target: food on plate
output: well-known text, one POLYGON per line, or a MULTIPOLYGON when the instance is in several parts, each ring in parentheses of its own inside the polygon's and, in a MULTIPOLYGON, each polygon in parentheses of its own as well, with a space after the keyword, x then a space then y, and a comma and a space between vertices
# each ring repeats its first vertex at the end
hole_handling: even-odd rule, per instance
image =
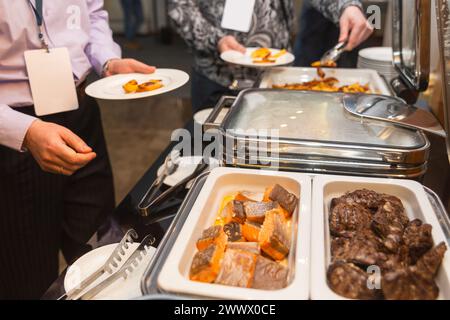
POLYGON ((211 283, 215 281, 220 270, 221 263, 224 253, 225 248, 216 244, 212 244, 205 249, 196 253, 193 259, 190 270, 190 279, 196 281, 211 283))
POLYGON ((259 64, 260 63, 276 63, 277 59, 286 54, 288 52, 284 49, 281 50, 277 53, 273 54, 271 50, 268 48, 258 48, 252 52, 251 56, 253 63, 259 64))
POLYGON ((265 194, 242 191, 225 196, 221 202, 214 225, 203 231, 196 244, 198 250, 193 259, 190 272, 190 279, 194 281, 265 290, 276 290, 286 287, 290 267, 288 258, 291 250, 292 224, 292 216, 298 208, 298 197, 279 185, 275 185, 266 189, 265 194), (280 203, 271 199, 279 199, 280 203))
POLYGON ((273 259, 276 260, 282 260, 288 255, 290 246, 290 233, 287 227, 286 221, 284 215, 276 209, 266 213, 266 217, 261 229, 259 236, 259 240, 260 246, 262 251, 273 259))
POLYGON ((227 242, 227 236, 221 226, 213 226, 203 231, 201 238, 197 241, 196 245, 198 250, 202 251, 208 247, 212 244, 216 244, 222 247, 225 247, 227 242))
POLYGON ((242 234, 245 239, 250 242, 257 242, 259 238, 259 236, 261 229, 261 224, 249 221, 246 221, 242 226, 242 234))
POLYGON ((286 287, 287 281, 288 269, 284 266, 269 259, 258 255, 256 262, 253 281, 252 288, 258 289, 269 290, 277 290, 286 287))
POLYGON ((328 60, 323 63, 320 61, 313 62, 310 66, 318 68, 323 67, 333 68, 337 67, 337 63, 336 62, 332 60, 328 60))
POLYGON ((333 92, 356 93, 371 93, 370 89, 368 84, 363 85, 359 83, 354 83, 349 85, 339 86, 339 80, 334 77, 326 77, 325 72, 321 68, 317 68, 317 72, 319 79, 314 79, 310 81, 299 83, 291 83, 279 85, 273 85, 272 87, 275 89, 300 90, 307 91, 316 91, 333 92))
POLYGON ((131 80, 122 86, 126 94, 134 93, 138 93, 152 91, 156 90, 162 87, 163 87, 163 85, 162 80, 151 80, 140 84, 135 80, 131 80))
POLYGON ((124 89, 126 93, 133 93, 137 91, 139 83, 135 80, 130 80, 130 81, 123 85, 123 89, 124 89))
POLYGON ((153 80, 146 82, 139 85, 137 91, 138 92, 144 92, 153 91, 163 87, 163 84, 161 80, 153 80))
POLYGON ((410 221, 401 200, 394 196, 363 189, 347 193, 338 198, 332 199, 330 207, 329 222, 331 241, 331 264, 328 269, 327 277, 330 288, 338 294, 348 298, 357 299, 436 299, 439 294, 439 289, 434 281, 447 248, 443 242, 435 247, 432 237, 432 226, 417 219, 410 221), (375 274, 368 272, 368 267, 378 266, 381 272, 379 281, 382 287, 372 290, 368 288, 367 283, 377 281, 375 274))
POLYGON ((221 266, 220 271, 215 283, 224 285, 247 288, 251 287, 254 275, 255 268, 256 262, 257 254, 247 251, 231 249, 228 249, 225 253, 221 266))

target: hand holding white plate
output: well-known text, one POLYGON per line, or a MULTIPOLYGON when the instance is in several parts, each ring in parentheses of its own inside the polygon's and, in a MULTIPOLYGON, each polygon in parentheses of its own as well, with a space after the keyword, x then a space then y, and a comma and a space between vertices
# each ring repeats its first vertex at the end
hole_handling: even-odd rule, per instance
MULTIPOLYGON (((292 63, 295 59, 294 55, 290 52, 286 52, 278 57, 276 58, 274 62, 255 62, 251 54, 260 48, 247 48, 245 54, 235 51, 226 51, 221 54, 221 59, 229 63, 248 67, 259 68, 265 68, 286 65, 292 63)), ((276 49, 270 48, 272 55, 275 56, 282 50, 276 49)))
POLYGON ((101 79, 89 85, 86 89, 86 94, 97 99, 116 100, 128 100, 144 98, 154 96, 172 91, 186 84, 189 80, 189 75, 183 71, 172 69, 157 69, 153 74, 142 74, 136 73, 115 75, 101 79), (151 91, 131 93, 126 93, 123 86, 131 80, 135 80, 140 84, 155 80, 161 80, 163 85, 161 88, 151 91))

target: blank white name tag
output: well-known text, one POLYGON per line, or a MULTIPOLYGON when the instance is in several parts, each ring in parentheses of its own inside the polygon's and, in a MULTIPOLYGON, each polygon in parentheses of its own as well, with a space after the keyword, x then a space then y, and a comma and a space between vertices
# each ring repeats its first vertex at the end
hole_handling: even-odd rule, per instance
POLYGON ((34 105, 36 115, 41 116, 74 110, 79 107, 69 54, 67 48, 51 48, 49 53, 44 50, 31 50, 25 51, 24 55, 32 94, 34 105))
POLYGON ((221 26, 222 28, 227 29, 233 30, 241 32, 249 32, 251 25, 253 13, 254 12, 255 0, 226 0, 221 26))

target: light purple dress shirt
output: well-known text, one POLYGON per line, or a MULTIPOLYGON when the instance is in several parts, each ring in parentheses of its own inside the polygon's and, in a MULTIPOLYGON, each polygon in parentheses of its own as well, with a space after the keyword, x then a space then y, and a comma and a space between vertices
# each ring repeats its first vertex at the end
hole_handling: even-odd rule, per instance
MULTIPOLYGON (((29 106, 33 104, 24 58, 24 51, 42 48, 38 35, 38 29, 36 19, 28 0, 0 0, 0 144, 21 151, 24 138, 29 127, 35 118, 12 109, 11 107, 29 106)), ((44 35, 49 47, 67 47, 70 54, 75 82, 83 81, 93 67, 100 76, 104 63, 110 59, 121 57, 120 47, 112 40, 112 33, 108 24, 108 14, 103 8, 104 0, 43 0, 43 13, 45 28, 44 35)))

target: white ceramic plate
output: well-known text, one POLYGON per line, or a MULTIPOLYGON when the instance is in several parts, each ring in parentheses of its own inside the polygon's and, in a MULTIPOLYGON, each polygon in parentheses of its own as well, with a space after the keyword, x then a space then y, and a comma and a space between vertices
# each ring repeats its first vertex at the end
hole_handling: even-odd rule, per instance
MULTIPOLYGON (((198 165, 202 159, 199 155, 194 157, 181 157, 178 169, 171 175, 170 175, 164 180, 164 184, 171 186, 175 185, 193 173, 198 165)), ((213 158, 209 158, 209 169, 211 170, 215 168, 221 166, 218 160, 213 158)), ((158 170, 157 174, 161 176, 163 169, 163 165, 158 170)), ((193 183, 188 183, 186 188, 190 188, 193 183)))
MULTIPOLYGON (((251 54, 259 48, 247 48, 245 55, 236 51, 226 51, 221 54, 221 59, 229 63, 235 64, 248 67, 259 68, 264 68, 280 66, 289 64, 294 62, 295 58, 292 53, 288 52, 277 59, 276 63, 254 63, 251 54)), ((271 48, 272 54, 277 54, 280 50, 271 48)))
MULTIPOLYGON (((140 281, 148 265, 157 248, 151 247, 139 266, 126 280, 122 278, 113 283, 94 297, 94 300, 123 300, 136 298, 142 296, 142 293, 140 287, 140 281)), ((104 264, 112 253, 117 245, 118 244, 113 244, 104 246, 91 251, 80 258, 72 265, 68 269, 64 281, 64 287, 67 292, 73 288, 104 264)), ((139 243, 133 243, 126 251, 126 258, 128 258, 139 245, 139 243)), ((107 276, 103 275, 88 288, 91 288, 106 278, 107 276)))
POLYGON ((158 69, 152 74, 140 74, 136 73, 115 75, 101 79, 89 85, 86 89, 86 94, 94 98, 110 100, 128 100, 144 98, 154 96, 172 91, 186 84, 189 80, 189 75, 183 71, 172 69, 158 69), (136 80, 139 84, 153 80, 162 80, 163 84, 162 88, 152 91, 137 93, 125 93, 122 86, 132 80, 136 80))
POLYGON ((390 62, 393 60, 393 53, 392 48, 388 47, 370 47, 372 48, 367 48, 359 51, 359 56, 363 58, 364 59, 371 61, 390 62))

